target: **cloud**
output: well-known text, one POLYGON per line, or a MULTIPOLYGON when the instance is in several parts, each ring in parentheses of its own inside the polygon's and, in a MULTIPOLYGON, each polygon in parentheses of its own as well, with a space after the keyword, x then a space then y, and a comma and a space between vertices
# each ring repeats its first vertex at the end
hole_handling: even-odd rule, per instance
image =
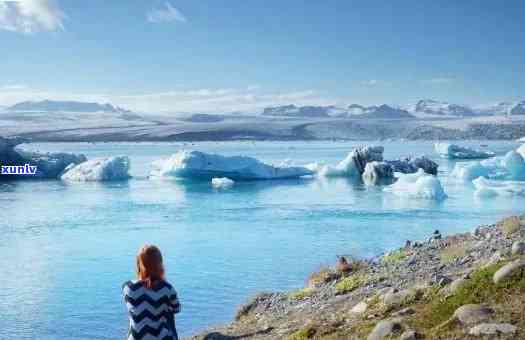
POLYGON ((27 86, 19 84, 9 84, 7 85, 0 85, 0 91, 17 91, 27 89, 27 86))
POLYGON ((423 80, 422 83, 426 84, 439 85, 444 84, 448 84, 453 83, 456 79, 452 77, 435 77, 437 78, 432 78, 423 80))
POLYGON ((152 23, 175 22, 180 22, 184 23, 188 21, 185 16, 176 8, 169 3, 171 2, 165 2, 163 7, 155 8, 151 9, 147 14, 147 21, 152 23))
POLYGON ((369 79, 371 80, 366 80, 361 83, 362 85, 371 87, 376 86, 387 86, 391 84, 387 81, 375 79, 369 79))
POLYGON ((53 0, 16 0, 12 1, 0 0, 0 30, 4 30, 21 33, 28 34, 44 31, 54 31, 63 29, 63 21, 66 16, 59 7, 57 2, 53 0))
POLYGON ((30 100, 68 100, 106 103, 107 102, 139 112, 148 113, 211 113, 244 112, 255 113, 261 111, 264 107, 288 104, 305 105, 336 105, 341 102, 337 99, 326 97, 313 90, 269 91, 259 87, 250 86, 245 88, 217 88, 213 89, 207 88, 198 89, 176 90, 148 93, 73 93, 41 90, 24 87, 7 91, 0 90, 0 105, 12 105, 18 102, 30 100))

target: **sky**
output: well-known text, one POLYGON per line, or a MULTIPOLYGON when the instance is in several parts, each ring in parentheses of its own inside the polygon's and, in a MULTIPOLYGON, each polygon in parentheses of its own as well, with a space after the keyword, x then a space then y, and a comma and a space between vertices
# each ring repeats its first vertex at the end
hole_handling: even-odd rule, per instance
POLYGON ((390 104, 405 105, 427 98, 472 105, 525 99, 525 20, 525 1, 421 0, 408 1, 294 0, 151 0, 30 0, 10 1, 0 0, 0 106, 11 105, 19 101, 48 99, 109 102, 140 112, 212 112, 256 111, 266 106, 289 104, 306 105, 390 104))

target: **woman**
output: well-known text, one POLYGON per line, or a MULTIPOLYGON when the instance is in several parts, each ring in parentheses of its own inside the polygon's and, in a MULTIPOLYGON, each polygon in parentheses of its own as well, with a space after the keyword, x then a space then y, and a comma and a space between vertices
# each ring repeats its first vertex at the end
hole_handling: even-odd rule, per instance
POLYGON ((174 314, 180 312, 180 304, 178 300, 176 291, 164 278, 164 269, 161 251, 156 246, 150 245, 146 245, 139 250, 136 261, 137 280, 126 282, 123 286, 123 297, 128 311, 130 324, 127 340, 137 340, 145 338, 149 339, 178 340, 174 319, 174 314))

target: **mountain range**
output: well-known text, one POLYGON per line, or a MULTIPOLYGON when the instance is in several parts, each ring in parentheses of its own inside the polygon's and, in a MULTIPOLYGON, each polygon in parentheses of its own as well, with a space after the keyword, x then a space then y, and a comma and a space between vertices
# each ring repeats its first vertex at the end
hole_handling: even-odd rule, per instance
POLYGON ((27 101, 21 102, 7 108, 7 111, 14 112, 65 112, 88 113, 104 112, 107 113, 130 113, 130 111, 108 103, 104 104, 89 102, 67 101, 62 101, 44 100, 42 101, 27 101))

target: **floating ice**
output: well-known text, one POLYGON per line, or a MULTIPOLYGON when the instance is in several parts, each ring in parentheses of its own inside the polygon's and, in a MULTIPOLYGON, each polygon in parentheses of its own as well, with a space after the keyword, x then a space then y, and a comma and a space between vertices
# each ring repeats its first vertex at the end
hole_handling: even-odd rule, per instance
POLYGON ((523 157, 519 152, 515 151, 509 151, 505 156, 501 162, 502 166, 507 170, 508 174, 508 178, 515 180, 521 180, 525 179, 525 161, 523 157))
POLYGON ((525 143, 525 137, 522 137, 516 140, 516 141, 520 143, 525 143))
POLYGON ((229 188, 233 186, 235 182, 232 180, 228 178, 224 177, 220 178, 212 178, 211 183, 214 188, 223 189, 229 188))
POLYGON ((525 195, 525 182, 513 181, 503 181, 491 180, 481 177, 480 177, 472 181, 476 189, 475 194, 476 196, 481 197, 506 196, 525 195))
POLYGON ((457 163, 454 168, 450 175, 452 177, 465 181, 470 181, 476 178, 481 177, 491 177, 490 174, 495 168, 490 166, 484 165, 479 162, 474 162, 472 163, 457 163))
POLYGON ((494 152, 487 151, 475 150, 471 148, 458 146, 458 145, 446 143, 435 143, 434 147, 436 151, 441 157, 451 159, 482 159, 489 158, 495 156, 494 152))
MULTIPOLYGON (((525 159, 525 144, 521 145, 516 151, 522 155, 522 157, 524 157, 525 159)), ((523 142, 525 143, 525 141, 523 142)))
POLYGON ((114 157, 93 159, 76 165, 73 165, 66 168, 60 178, 66 181, 109 181, 124 180, 129 178, 129 158, 126 156, 118 156, 114 157))
POLYGON ((396 173, 398 180, 393 184, 385 188, 384 191, 393 193, 399 196, 415 198, 422 198, 426 199, 443 200, 448 196, 445 193, 442 185, 438 178, 432 175, 427 175, 423 169, 419 169, 416 173, 410 174, 406 174, 396 173))
POLYGON ((364 147, 355 149, 347 155, 348 156, 335 166, 326 166, 318 167, 318 173, 320 176, 331 177, 355 177, 363 175, 367 163, 375 161, 379 162, 383 161, 383 156, 384 148, 381 146, 373 146, 369 147, 364 147))
POLYGON ((226 177, 233 180, 283 179, 290 178, 297 178, 309 175, 314 175, 313 171, 305 167, 284 166, 280 167, 266 164, 254 158, 241 156, 225 156, 213 154, 209 154, 197 151, 179 151, 168 158, 153 162, 150 177, 168 177, 198 179, 208 179, 226 177))
POLYGON ((22 165, 27 164, 37 167, 37 173, 32 177, 43 178, 51 178, 56 179, 64 170, 67 166, 77 164, 86 161, 86 157, 82 154, 60 153, 46 153, 32 152, 19 149, 14 147, 20 144, 26 142, 22 139, 18 138, 6 138, 0 137, 0 165, 22 165))

